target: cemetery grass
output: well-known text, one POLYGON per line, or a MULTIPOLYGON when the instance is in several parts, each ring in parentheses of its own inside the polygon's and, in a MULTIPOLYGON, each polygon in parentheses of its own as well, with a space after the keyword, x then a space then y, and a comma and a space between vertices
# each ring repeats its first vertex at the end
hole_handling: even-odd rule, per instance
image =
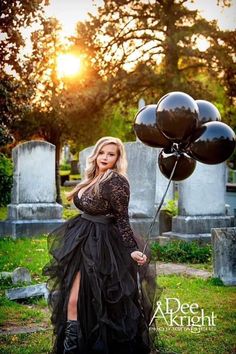
MULTIPOLYGON (((231 354, 236 352, 235 338, 236 328, 236 287, 227 287, 217 278, 204 279, 200 278, 189 278, 182 276, 171 275, 167 276, 159 276, 158 283, 163 289, 160 299, 163 312, 165 312, 166 298, 177 298, 181 304, 198 304, 199 310, 196 315, 201 317, 201 310, 204 311, 205 323, 208 324, 206 316, 211 316, 213 311, 216 317, 214 321, 216 326, 194 327, 195 331, 190 331, 185 325, 184 329, 169 327, 163 317, 157 318, 157 328, 159 328, 159 334, 156 338, 156 343, 159 343, 159 348, 162 348, 161 352, 165 353, 192 354, 231 354)), ((176 322, 180 324, 180 317, 185 315, 180 311, 176 311, 176 322)), ((172 300, 170 303, 174 311, 176 310, 176 300, 172 300)), ((187 315, 195 316, 187 310, 187 315)), ((167 322, 171 320, 166 316, 167 322)))
MULTIPOLYGON (((164 303, 166 298, 178 298, 181 304, 186 303, 190 304, 197 303, 200 308, 204 310, 206 316, 210 316, 213 311, 217 317, 216 320, 216 327, 211 331, 202 331, 199 333, 192 333, 188 331, 163 330, 159 330, 160 335, 156 339, 156 344, 159 343, 160 353, 164 353, 205 354, 215 354, 232 353, 234 348, 233 338, 236 330, 236 313, 234 309, 236 301, 236 287, 225 287, 218 279, 206 279, 187 277, 178 275, 158 276, 158 283, 163 289, 160 300, 164 303)), ((0 339, 0 354, 21 354, 19 353, 31 354, 50 353, 52 330, 50 324, 50 314, 46 302, 43 298, 37 298, 18 302, 9 300, 4 296, 6 288, 12 287, 11 284, 2 281, 0 289, 1 306, 0 317, 0 329, 8 330, 25 327, 29 328, 38 327, 42 330, 36 333, 12 334, 5 335, 1 334, 0 339)), ((34 239, 0 239, 0 271, 11 271, 18 266, 23 266, 29 269, 32 277, 33 283, 45 282, 46 278, 41 275, 42 268, 48 260, 46 236, 42 236, 34 239)), ((159 329, 166 327, 164 320, 159 318, 156 323, 159 329)), ((202 266, 198 264, 197 267, 202 266)))
MULTIPOLYGON (((0 334, 0 354, 18 354, 22 353, 26 354, 41 353, 45 353, 49 352, 51 340, 50 316, 46 301, 43 297, 32 298, 19 301, 14 301, 8 300, 5 296, 5 289, 22 286, 29 284, 23 283, 14 286, 9 280, 0 279, 0 330, 9 331, 13 333, 8 335, 0 334), (40 332, 32 333, 24 333, 18 334, 13 332, 23 329, 33 330, 40 328, 40 332)), ((46 277, 42 276, 42 267, 46 264, 49 259, 47 249, 47 240, 45 234, 43 236, 31 239, 27 238, 22 238, 14 240, 9 238, 0 239, 0 271, 12 271, 19 266, 28 268, 31 274, 32 284, 42 283, 46 281, 46 277)))

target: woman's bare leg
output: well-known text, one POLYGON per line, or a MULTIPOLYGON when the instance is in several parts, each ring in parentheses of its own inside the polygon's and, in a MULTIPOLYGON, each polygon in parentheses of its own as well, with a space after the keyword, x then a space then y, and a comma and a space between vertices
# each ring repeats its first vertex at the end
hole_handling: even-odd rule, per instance
POLYGON ((78 296, 79 292, 81 275, 80 272, 78 272, 73 282, 73 284, 71 289, 68 303, 67 314, 67 320, 77 320, 77 308, 78 296))

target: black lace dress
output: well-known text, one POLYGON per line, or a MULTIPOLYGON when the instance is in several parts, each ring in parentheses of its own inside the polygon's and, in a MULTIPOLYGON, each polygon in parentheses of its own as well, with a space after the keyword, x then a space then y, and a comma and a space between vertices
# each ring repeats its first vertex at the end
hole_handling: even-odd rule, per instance
POLYGON ((76 216, 63 224, 48 236, 49 250, 52 257, 49 263, 43 268, 43 274, 48 275, 49 303, 52 313, 51 317, 54 333, 53 353, 63 353, 64 330, 67 318, 67 307, 70 290, 77 272, 81 271, 81 277, 78 301, 78 316, 83 336, 83 354, 115 354, 150 353, 147 322, 141 296, 137 284, 137 265, 130 256, 131 252, 138 249, 137 243, 130 227, 128 215, 128 205, 130 192, 127 179, 116 172, 112 172, 110 178, 100 184, 99 195, 95 195, 93 188, 91 187, 84 191, 80 199, 76 196, 73 203, 85 214, 76 216))

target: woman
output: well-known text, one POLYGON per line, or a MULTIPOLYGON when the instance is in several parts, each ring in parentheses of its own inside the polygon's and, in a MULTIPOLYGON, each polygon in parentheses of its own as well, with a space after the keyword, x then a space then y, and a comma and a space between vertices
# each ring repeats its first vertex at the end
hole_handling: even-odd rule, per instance
POLYGON ((109 137, 103 137, 97 142, 91 155, 88 159, 85 174, 85 179, 74 188, 67 196, 83 213, 69 220, 48 236, 50 254, 53 256, 49 264, 44 267, 43 273, 49 276, 48 284, 49 292, 49 303, 52 313, 51 319, 53 324, 55 337, 53 353, 110 354, 120 353, 125 354, 150 353, 147 321, 136 279, 138 266, 143 266, 147 261, 147 257, 139 249, 130 226, 128 216, 129 184, 125 175, 127 164, 124 147, 120 139, 109 137))

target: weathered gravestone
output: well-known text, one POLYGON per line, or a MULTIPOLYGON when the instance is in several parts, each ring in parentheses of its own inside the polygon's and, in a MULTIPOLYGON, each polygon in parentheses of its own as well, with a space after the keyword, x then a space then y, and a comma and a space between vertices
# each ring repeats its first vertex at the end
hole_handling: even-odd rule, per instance
POLYGON ((70 171, 72 175, 74 174, 78 174, 79 172, 78 164, 78 160, 72 160, 71 163, 71 171, 70 171))
MULTIPOLYGON (((128 161, 128 178, 129 180, 131 193, 129 207, 130 223, 133 229, 138 233, 145 236, 148 232, 151 223, 155 212, 156 184, 156 175, 157 153, 156 149, 149 147, 138 141, 132 142, 125 143, 125 147, 128 161)), ((158 236, 158 221, 157 219, 152 231, 151 236, 158 236)))
POLYGON ((16 267, 13 272, 0 272, 0 279, 9 279, 14 284, 20 283, 22 282, 31 283, 31 275, 28 269, 24 267, 16 267))
POLYGON ((14 148, 12 153, 14 166, 13 184, 11 204, 8 205, 8 217, 6 221, 0 223, 0 236, 12 236, 14 237, 39 235, 50 231, 57 226, 62 223, 61 215, 62 211, 62 206, 56 203, 55 172, 55 146, 47 142, 41 141, 31 141, 19 145, 14 148))
POLYGON ((172 219, 172 231, 163 234, 167 236, 188 241, 200 239, 209 243, 211 239, 211 229, 214 228, 228 227, 233 226, 234 218, 231 216, 226 215, 225 200, 225 196, 226 172, 225 163, 214 165, 208 165, 198 162, 195 170, 191 176, 179 183, 179 215, 172 219))
POLYGON ((49 293, 47 288, 46 283, 41 283, 39 284, 31 285, 23 287, 10 289, 5 290, 5 295, 8 299, 13 300, 23 299, 28 298, 34 297, 43 296, 47 299, 48 297, 48 293, 49 293))
POLYGON ((236 227, 231 227, 229 228, 213 228, 212 231, 213 260, 213 265, 214 277, 217 277, 221 279, 225 285, 236 285, 236 227))

